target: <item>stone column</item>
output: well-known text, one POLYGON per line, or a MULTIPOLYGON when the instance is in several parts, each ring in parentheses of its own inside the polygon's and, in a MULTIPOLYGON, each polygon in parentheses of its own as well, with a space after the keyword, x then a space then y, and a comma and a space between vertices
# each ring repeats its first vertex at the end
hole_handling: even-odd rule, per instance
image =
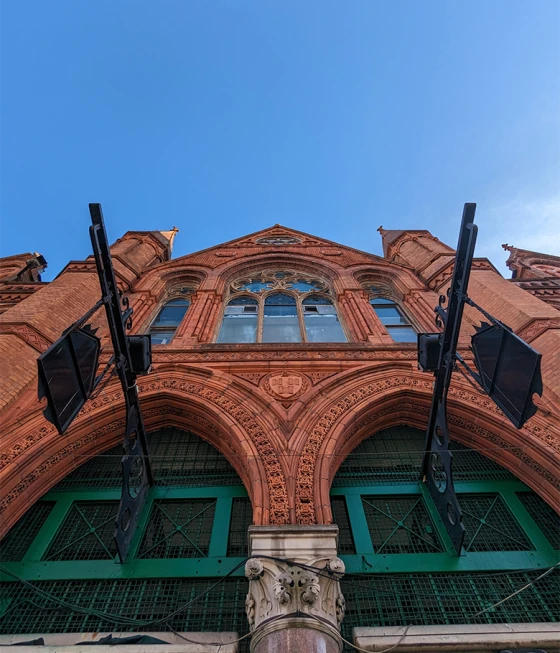
POLYGON ((344 574, 344 563, 336 556, 338 527, 334 525, 318 525, 304 526, 288 525, 284 526, 250 526, 249 531, 251 558, 246 564, 245 574, 249 581, 249 591, 246 601, 246 611, 252 633, 251 653, 284 653, 288 651, 299 651, 303 653, 339 653, 343 650, 339 632, 345 609, 345 603, 338 580, 344 574), (302 563, 321 571, 300 567, 292 563, 302 563))

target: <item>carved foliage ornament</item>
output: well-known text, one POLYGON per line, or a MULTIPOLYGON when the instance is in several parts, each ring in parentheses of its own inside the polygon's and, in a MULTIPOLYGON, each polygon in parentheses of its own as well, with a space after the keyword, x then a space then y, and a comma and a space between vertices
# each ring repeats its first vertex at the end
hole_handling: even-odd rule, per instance
POLYGON ((246 598, 246 612, 250 628, 253 632, 262 623, 272 618, 299 612, 315 616, 339 630, 345 611, 345 601, 338 581, 345 571, 344 563, 338 557, 327 560, 313 561, 310 565, 318 569, 325 569, 324 573, 316 573, 311 569, 280 561, 266 559, 252 558, 246 562, 245 574, 250 583, 249 593, 246 598))

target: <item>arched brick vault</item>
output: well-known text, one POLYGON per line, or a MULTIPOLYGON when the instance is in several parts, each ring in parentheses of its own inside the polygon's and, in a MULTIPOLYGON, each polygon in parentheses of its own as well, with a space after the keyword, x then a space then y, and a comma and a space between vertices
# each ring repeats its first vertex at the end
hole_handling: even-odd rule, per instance
MULTIPOLYGON (((332 521, 329 494, 334 475, 346 456, 364 439, 382 429, 401 424, 426 429, 432 393, 432 381, 424 375, 413 371, 405 364, 390 364, 376 369, 351 371, 326 382, 320 393, 300 421, 290 440, 290 449, 299 453, 291 459, 290 475, 296 479, 296 523, 328 523, 332 521)), ((484 454, 506 467, 560 511, 560 482, 557 472, 560 460, 560 432, 538 418, 533 418, 526 428, 516 431, 489 399, 460 382, 455 382, 450 390, 448 401, 448 423, 452 437, 470 447, 485 450, 484 454)))
MULTIPOLYGON (((397 423, 426 428, 432 389, 432 378, 415 371, 409 360, 358 363, 310 386, 289 411, 259 388, 220 369, 176 363, 158 364, 153 374, 140 379, 139 386, 144 418, 148 431, 168 424, 193 431, 219 448, 237 471, 251 496, 255 524, 330 523, 329 492, 333 477, 346 455, 366 437, 397 423)), ((124 402, 117 384, 111 384, 97 399, 89 401, 66 435, 61 437, 43 417, 38 403, 5 437, 0 474, 3 533, 50 488, 86 459, 122 441, 124 426, 124 402)), ((506 467, 558 509, 560 505, 557 472, 560 455, 560 429, 541 416, 533 417, 523 430, 516 431, 489 399, 463 383, 455 379, 448 400, 450 430, 455 439, 480 450, 506 467)), ((289 369, 295 364, 286 360, 274 369, 289 369)))
MULTIPOLYGON (((139 389, 146 430, 168 425, 192 430, 218 448, 238 472, 250 495, 255 523, 286 524, 290 519, 286 474, 278 455, 287 442, 272 408, 258 396, 253 396, 231 376, 218 372, 174 366, 170 366, 140 380, 139 389)), ((3 489, 0 509, 3 513, 0 537, 15 523, 28 507, 81 463, 122 441, 124 430, 124 400, 117 384, 110 384, 101 396, 87 404, 65 436, 60 436, 39 412, 25 422, 25 426, 11 433, 1 461, 0 484, 3 489)))

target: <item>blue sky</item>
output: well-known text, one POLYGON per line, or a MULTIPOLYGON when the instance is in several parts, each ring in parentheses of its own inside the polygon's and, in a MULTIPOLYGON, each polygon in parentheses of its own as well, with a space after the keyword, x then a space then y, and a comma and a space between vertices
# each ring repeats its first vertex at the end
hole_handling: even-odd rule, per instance
POLYGON ((488 256, 505 274, 503 242, 560 255, 560 4, 555 0, 368 0, 328 1, 250 0, 3 0, 1 4, 1 256, 39 250, 50 263, 44 279, 52 279, 70 259, 83 259, 90 253, 88 202, 102 202, 111 240, 130 230, 180 228, 173 255, 177 257, 279 223, 378 254, 382 252, 377 227, 427 229, 454 247, 464 201, 477 201, 478 256, 488 256))

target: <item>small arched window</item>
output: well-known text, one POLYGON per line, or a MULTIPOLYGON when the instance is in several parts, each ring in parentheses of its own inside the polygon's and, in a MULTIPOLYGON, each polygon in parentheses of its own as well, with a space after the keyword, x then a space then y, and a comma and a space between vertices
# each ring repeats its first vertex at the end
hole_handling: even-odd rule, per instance
POLYGON ((409 321, 395 301, 389 298, 376 296, 369 300, 375 312, 382 323, 395 342, 416 342, 417 338, 416 332, 409 321))
POLYGON ((247 277, 238 279, 232 283, 229 292, 233 296, 227 303, 217 342, 222 343, 257 343, 348 342, 339 319, 333 300, 329 296, 329 288, 326 282, 310 275, 294 271, 273 269, 261 271, 247 277))
POLYGON ((182 297, 168 301, 160 310, 150 327, 150 331, 152 344, 168 344, 172 339, 177 329, 181 323, 190 305, 190 300, 182 297))

